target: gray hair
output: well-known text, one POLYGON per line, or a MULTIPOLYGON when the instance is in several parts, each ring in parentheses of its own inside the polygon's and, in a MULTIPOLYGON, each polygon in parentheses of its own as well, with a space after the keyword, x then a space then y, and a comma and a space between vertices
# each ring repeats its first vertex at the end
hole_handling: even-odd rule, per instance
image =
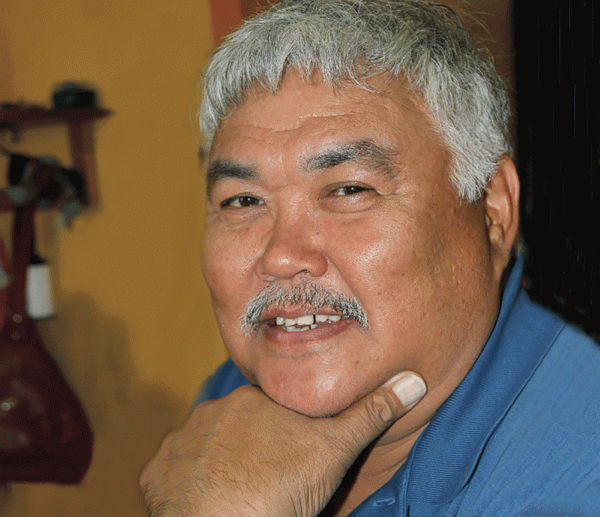
POLYGON ((369 89, 368 78, 385 72, 402 79, 426 102, 437 125, 437 130, 453 155, 452 181, 462 199, 468 202, 478 200, 495 171, 502 154, 511 152, 509 127, 510 109, 505 84, 496 71, 487 51, 475 47, 461 18, 447 7, 422 0, 284 0, 266 11, 248 20, 216 50, 205 73, 203 98, 200 113, 200 125, 205 137, 205 152, 209 151, 220 122, 243 101, 248 91, 258 83, 276 93, 286 67, 297 67, 308 78, 314 70, 320 71, 324 81, 335 87, 348 80, 369 89))

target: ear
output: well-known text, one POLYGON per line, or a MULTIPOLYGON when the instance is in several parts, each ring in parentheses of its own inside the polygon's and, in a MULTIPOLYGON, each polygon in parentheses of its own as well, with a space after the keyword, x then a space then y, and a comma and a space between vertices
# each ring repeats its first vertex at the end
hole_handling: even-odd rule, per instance
POLYGON ((489 182, 484 194, 484 206, 487 230, 494 271, 499 279, 510 260, 513 248, 517 239, 519 228, 519 205, 520 185, 516 168, 510 157, 503 155, 500 161, 495 174, 489 182))

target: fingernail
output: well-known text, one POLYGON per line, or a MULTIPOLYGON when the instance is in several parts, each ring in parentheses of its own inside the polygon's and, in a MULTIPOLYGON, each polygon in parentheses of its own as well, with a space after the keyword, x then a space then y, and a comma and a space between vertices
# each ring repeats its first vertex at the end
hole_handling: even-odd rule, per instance
POLYGON ((415 405, 423 398, 427 391, 427 387, 423 379, 417 374, 410 372, 404 372, 394 378, 391 382, 393 391, 405 407, 406 409, 410 409, 415 405))

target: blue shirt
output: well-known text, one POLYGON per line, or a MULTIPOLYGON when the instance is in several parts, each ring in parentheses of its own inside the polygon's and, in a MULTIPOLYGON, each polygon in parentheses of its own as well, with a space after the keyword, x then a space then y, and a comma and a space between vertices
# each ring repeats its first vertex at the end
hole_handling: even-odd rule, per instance
MULTIPOLYGON (((352 517, 514 517, 600 517, 600 347, 585 335, 530 300, 521 288, 522 262, 517 261, 504 292, 501 309, 494 331, 476 362, 462 382, 436 413, 413 447, 406 461, 389 482, 368 498, 351 513, 352 517)), ((221 397, 248 381, 229 360, 207 382, 198 401, 221 397)))

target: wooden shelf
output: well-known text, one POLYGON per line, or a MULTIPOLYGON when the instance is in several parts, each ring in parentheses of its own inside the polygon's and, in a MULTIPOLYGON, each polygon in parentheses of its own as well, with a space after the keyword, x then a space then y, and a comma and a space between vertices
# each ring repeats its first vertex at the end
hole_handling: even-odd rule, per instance
MULTIPOLYGON (((87 190, 86 197, 88 205, 94 205, 98 200, 95 166, 93 133, 90 126, 93 121, 107 116, 111 114, 110 110, 91 108, 47 108, 36 106, 29 106, 23 107, 18 106, 0 109, 0 131, 11 131, 14 141, 21 131, 34 128, 64 125, 68 127, 72 163, 71 167, 84 175, 87 190)), ((0 211, 12 210, 12 202, 0 190, 0 211)))
POLYGON ((26 107, 13 107, 0 110, 0 125, 2 129, 6 129, 5 124, 16 126, 17 131, 34 127, 57 125, 62 123, 69 124, 77 124, 92 121, 106 116, 110 114, 110 110, 91 108, 47 108, 35 106, 28 106, 26 107))

